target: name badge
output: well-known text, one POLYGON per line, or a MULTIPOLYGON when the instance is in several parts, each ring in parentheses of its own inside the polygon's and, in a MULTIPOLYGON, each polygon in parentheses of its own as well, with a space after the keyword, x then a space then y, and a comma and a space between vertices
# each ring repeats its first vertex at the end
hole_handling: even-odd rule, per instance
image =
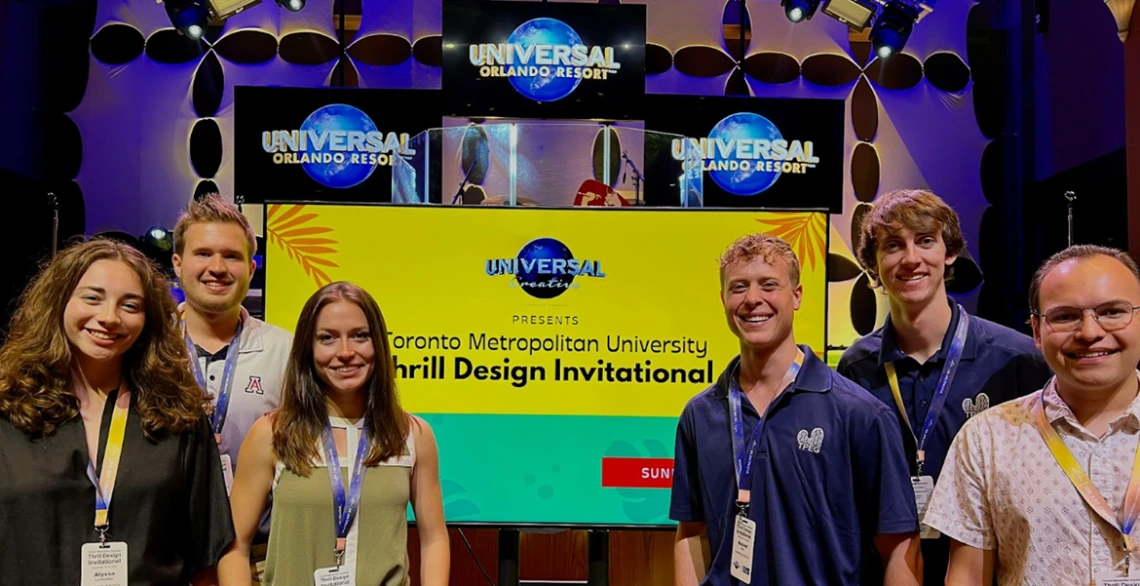
POLYGON ((348 566, 341 566, 318 569, 314 574, 314 582, 315 586, 355 586, 355 581, 353 572, 348 566))
POLYGON ((81 550, 82 560, 81 586, 128 586, 127 544, 123 542, 87 543, 83 545, 81 550))
POLYGON ((221 454, 221 461, 222 469, 227 495, 231 492, 233 481, 233 474, 232 461, 230 455, 226 454, 221 454))
POLYGON ((746 584, 751 584, 751 568, 756 526, 755 522, 741 515, 737 515, 733 537, 733 544, 731 560, 731 576, 746 584))
POLYGON ((1116 576, 1111 573, 1105 573, 1096 577, 1095 582, 1096 586, 1140 586, 1140 577, 1120 577, 1116 576))
POLYGON ((923 476, 919 477, 911 477, 912 486, 916 501, 916 507, 921 529, 920 536, 921 539, 936 539, 940 537, 940 532, 921 523, 925 517, 934 488, 934 482, 932 476, 923 476))

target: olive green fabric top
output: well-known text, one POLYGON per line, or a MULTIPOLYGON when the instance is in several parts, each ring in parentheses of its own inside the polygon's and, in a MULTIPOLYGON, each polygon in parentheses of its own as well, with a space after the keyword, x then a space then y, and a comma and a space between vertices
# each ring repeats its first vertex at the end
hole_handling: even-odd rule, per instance
MULTIPOLYGON (((322 448, 320 461, 307 478, 298 476, 277 463, 272 495, 273 504, 264 583, 273 586, 305 586, 313 584, 315 570, 335 566, 336 532, 333 515, 332 489, 322 448)), ((414 443, 410 432, 406 442, 406 454, 365 469, 358 512, 348 535, 343 565, 354 570, 356 586, 405 586, 409 585, 407 549, 407 510, 410 494, 410 484, 415 458, 414 443)), ((348 491, 362 422, 330 417, 330 425, 346 430, 348 454, 338 454, 342 468, 342 479, 348 491)))

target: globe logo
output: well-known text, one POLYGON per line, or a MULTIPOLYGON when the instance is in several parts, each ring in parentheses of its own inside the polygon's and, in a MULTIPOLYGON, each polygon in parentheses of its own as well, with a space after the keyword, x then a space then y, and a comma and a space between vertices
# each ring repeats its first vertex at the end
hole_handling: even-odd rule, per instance
POLYGON ((543 237, 527 242, 514 257, 487 259, 484 264, 485 273, 492 278, 507 274, 511 277, 510 287, 523 289, 527 294, 540 299, 551 299, 559 296, 567 290, 580 286, 574 281, 578 277, 606 278, 601 260, 575 258, 567 246, 554 238, 543 237))
MULTIPOLYGON (((575 46, 584 44, 579 35, 566 24, 553 18, 542 17, 527 21, 518 27, 510 36, 507 43, 521 45, 524 49, 536 45, 554 45, 575 46)), ((510 83, 521 95, 538 102, 552 102, 562 99, 574 91, 581 82, 581 77, 556 77, 551 67, 546 69, 550 72, 545 76, 514 76, 509 78, 510 83)))
POLYGON ((521 269, 516 274, 516 280, 521 288, 533 297, 544 299, 556 298, 573 285, 574 275, 567 273, 559 274, 539 270, 540 263, 535 261, 560 259, 566 261, 573 259, 573 255, 566 245, 554 238, 539 238, 524 245, 518 254, 521 269))
MULTIPOLYGON (((782 174, 779 170, 771 171, 757 168, 757 163, 764 163, 764 159, 736 159, 736 147, 723 154, 719 148, 714 148, 709 173, 710 178, 725 191, 734 195, 743 196, 755 195, 772 187, 782 174)), ((709 134, 709 141, 721 144, 736 144, 742 141, 751 141, 759 139, 770 141, 782 140, 782 135, 773 123, 764 117, 749 111, 730 115, 716 124, 709 134)))
MULTIPOLYGON (((325 140, 318 149, 314 142, 310 140, 308 152, 317 155, 317 161, 301 164, 304 171, 315 181, 327 187, 337 189, 346 189, 359 185, 369 178, 375 169, 375 164, 350 163, 350 153, 330 149, 333 140, 325 140)), ((355 131, 367 133, 378 131, 374 122, 362 111, 352 106, 341 104, 331 104, 314 111, 305 121, 300 128, 301 132, 313 136, 310 131, 318 136, 330 136, 324 133, 355 131)))

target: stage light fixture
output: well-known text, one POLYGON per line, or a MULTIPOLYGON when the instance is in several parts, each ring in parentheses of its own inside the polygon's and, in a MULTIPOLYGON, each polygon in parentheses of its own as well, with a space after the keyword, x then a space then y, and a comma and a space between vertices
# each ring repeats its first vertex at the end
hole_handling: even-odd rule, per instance
POLYGON ((206 0, 210 13, 211 17, 215 19, 224 19, 237 14, 246 9, 260 4, 262 0, 206 0))
POLYGON ((143 234, 139 235, 132 245, 145 255, 159 268, 167 275, 173 276, 172 256, 173 250, 173 235, 171 231, 159 224, 146 230, 143 234))
POLYGON ((139 238, 143 245, 152 248, 161 253, 170 253, 173 249, 173 234, 163 226, 154 226, 149 229, 139 238))
POLYGON ((880 59, 885 59, 903 50, 913 30, 914 25, 920 14, 920 9, 907 3, 895 0, 888 2, 871 30, 869 37, 875 52, 880 59))
POLYGON ((876 3, 872 0, 829 0, 822 8, 823 13, 845 24, 852 29, 859 31, 864 30, 870 23, 877 11, 876 3))
POLYGON ((200 0, 165 0, 164 6, 170 20, 177 32, 193 40, 199 39, 205 34, 208 23, 208 17, 207 10, 200 0))
POLYGON ((275 0, 280 7, 293 12, 297 12, 303 9, 306 4, 306 0, 275 0))
POLYGON ((789 21, 796 23, 811 19, 814 15, 820 3, 820 0, 781 0, 781 4, 789 21))

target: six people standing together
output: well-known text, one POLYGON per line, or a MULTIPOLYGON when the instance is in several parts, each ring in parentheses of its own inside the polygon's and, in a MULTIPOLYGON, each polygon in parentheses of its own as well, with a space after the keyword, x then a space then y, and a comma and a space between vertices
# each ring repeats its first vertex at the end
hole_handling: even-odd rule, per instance
MULTIPOLYGON (((1133 526, 1140 515, 1140 405, 1137 366, 1140 361, 1140 270, 1127 253, 1097 246, 1073 246, 1045 261, 1030 285, 1031 337, 969 314, 947 294, 945 284, 965 246, 956 213, 930 191, 907 190, 882 195, 863 221, 856 257, 891 310, 883 326, 846 349, 835 371, 793 338, 793 323, 803 295, 798 259, 785 241, 752 234, 735 241, 720 260, 720 295, 728 328, 739 340, 740 352, 711 387, 693 397, 679 416, 670 517, 678 522, 674 552, 675 585, 792 584, 1113 585, 1140 577, 1133 526)), ((175 307, 166 280, 142 254, 123 244, 97 238, 65 249, 27 286, 0 348, 0 562, 5 584, 333 584, 408 585, 407 505, 417 518, 422 584, 444 586, 449 580, 450 553, 440 491, 439 458, 431 426, 401 408, 385 321, 377 302, 362 288, 343 282, 322 287, 306 303, 293 334, 252 317, 242 307, 255 267, 256 240, 246 218, 215 194, 191 204, 175 228, 174 268, 187 301, 175 307)))

